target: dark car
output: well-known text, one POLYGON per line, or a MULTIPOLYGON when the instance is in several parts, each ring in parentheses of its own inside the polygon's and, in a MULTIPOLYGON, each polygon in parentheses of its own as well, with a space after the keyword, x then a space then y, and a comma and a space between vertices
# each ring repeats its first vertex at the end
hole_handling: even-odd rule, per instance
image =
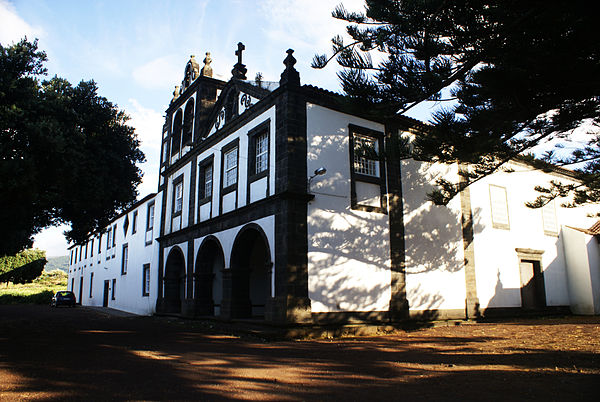
POLYGON ((76 304, 76 299, 74 293, 70 291, 58 291, 53 297, 51 301, 51 307, 66 306, 74 307, 76 304))

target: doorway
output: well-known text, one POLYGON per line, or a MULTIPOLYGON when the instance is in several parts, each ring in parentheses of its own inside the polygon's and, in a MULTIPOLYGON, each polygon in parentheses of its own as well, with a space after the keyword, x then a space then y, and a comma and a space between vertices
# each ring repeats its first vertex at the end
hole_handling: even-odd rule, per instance
POLYGON ((544 309, 546 306, 545 284, 540 260, 521 259, 519 264, 521 281, 521 296, 523 309, 528 310, 537 310, 544 309))
POLYGON ((79 292, 79 304, 82 305, 83 283, 83 275, 80 279, 79 292))
POLYGON ((110 283, 107 279, 106 281, 105 279, 104 284, 103 303, 103 307, 108 307, 109 293, 110 283))

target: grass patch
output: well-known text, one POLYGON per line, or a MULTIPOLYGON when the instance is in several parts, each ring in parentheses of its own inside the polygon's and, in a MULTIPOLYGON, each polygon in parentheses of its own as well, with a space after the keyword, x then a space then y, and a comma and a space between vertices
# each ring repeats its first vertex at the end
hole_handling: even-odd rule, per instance
POLYGON ((31 283, 27 284, 0 284, 0 304, 49 304, 55 291, 64 290, 67 288, 67 273, 56 269, 55 271, 45 272, 31 283))

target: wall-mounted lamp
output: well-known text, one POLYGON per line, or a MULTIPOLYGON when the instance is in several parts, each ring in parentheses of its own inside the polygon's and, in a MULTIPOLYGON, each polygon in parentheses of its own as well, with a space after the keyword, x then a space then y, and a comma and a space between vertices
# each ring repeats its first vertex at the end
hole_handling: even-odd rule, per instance
POLYGON ((310 194, 310 189, 311 181, 317 176, 323 175, 326 174, 327 170, 325 167, 320 167, 315 170, 313 175, 309 177, 308 182, 308 188, 307 190, 310 194))

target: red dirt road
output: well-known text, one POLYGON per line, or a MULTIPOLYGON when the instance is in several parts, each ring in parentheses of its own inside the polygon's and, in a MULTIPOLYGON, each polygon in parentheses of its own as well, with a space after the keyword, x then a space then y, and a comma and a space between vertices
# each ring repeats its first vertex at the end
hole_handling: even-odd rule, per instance
POLYGON ((355 400, 359 401, 386 400, 600 400, 600 317, 573 317, 440 327, 377 337, 310 341, 267 341, 251 336, 236 336, 225 333, 223 328, 212 328, 206 323, 150 317, 115 317, 84 308, 62 309, 28 305, 24 306, 0 306, 0 400, 355 400))

